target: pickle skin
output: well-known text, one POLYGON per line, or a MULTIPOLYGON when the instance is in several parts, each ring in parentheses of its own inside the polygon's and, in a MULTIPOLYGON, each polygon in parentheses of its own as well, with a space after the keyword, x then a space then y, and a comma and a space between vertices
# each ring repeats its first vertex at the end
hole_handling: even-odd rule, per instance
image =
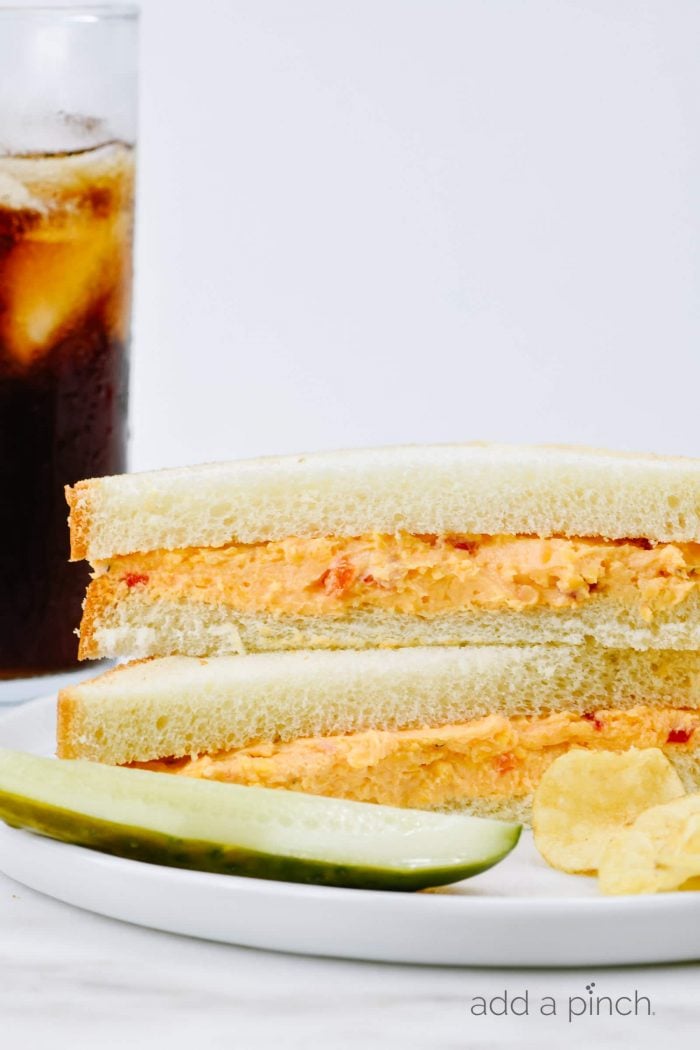
POLYGON ((521 829, 518 824, 504 831, 504 848, 480 861, 413 870, 404 870, 340 864, 336 862, 277 855, 190 838, 182 839, 153 830, 123 825, 0 791, 0 819, 12 827, 31 830, 51 838, 123 858, 164 866, 221 874, 242 876, 269 880, 351 888, 410 892, 453 883, 481 873, 498 863, 513 849, 519 840, 521 829))

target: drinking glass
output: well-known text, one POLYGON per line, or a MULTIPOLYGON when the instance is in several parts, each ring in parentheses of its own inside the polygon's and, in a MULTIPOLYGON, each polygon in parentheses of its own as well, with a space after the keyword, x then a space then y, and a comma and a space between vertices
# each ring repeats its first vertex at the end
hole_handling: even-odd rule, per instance
POLYGON ((84 564, 70 564, 64 486, 82 478, 117 473, 125 469, 134 204, 137 9, 123 5, 68 8, 0 7, 0 680, 0 694, 12 684, 13 700, 42 691, 35 678, 76 667, 77 631, 89 570, 84 564))

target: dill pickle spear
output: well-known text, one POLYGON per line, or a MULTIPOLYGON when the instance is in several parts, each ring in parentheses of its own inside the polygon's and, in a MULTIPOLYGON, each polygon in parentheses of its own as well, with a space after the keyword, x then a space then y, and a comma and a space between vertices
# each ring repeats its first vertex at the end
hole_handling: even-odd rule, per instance
POLYGON ((174 867, 276 880, 360 888, 410 891, 451 883, 482 872, 503 859, 517 844, 521 825, 460 815, 432 813, 322 797, 275 789, 231 785, 73 760, 56 760, 0 748, 0 818, 11 826, 29 829, 55 839, 126 858, 174 867))

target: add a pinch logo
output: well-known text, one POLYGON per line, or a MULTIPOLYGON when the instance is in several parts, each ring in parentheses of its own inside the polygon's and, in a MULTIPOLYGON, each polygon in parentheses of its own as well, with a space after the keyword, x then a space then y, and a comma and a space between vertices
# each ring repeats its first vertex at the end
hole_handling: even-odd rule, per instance
POLYGON ((578 994, 551 996, 534 996, 528 988, 516 991, 506 989, 500 994, 492 996, 472 996, 468 1012, 473 1016, 503 1017, 510 1016, 521 1017, 533 1015, 544 1016, 564 1016, 570 1024, 583 1017, 649 1017, 655 1014, 650 997, 635 989, 625 995, 606 995, 598 993, 595 980, 585 985, 585 992, 578 994))
POLYGON ((567 1002, 568 1021, 573 1022, 577 1017, 588 1016, 654 1016, 650 998, 639 993, 636 989, 630 994, 616 997, 596 994, 596 982, 592 981, 585 987, 586 995, 574 996, 569 996, 567 1002))

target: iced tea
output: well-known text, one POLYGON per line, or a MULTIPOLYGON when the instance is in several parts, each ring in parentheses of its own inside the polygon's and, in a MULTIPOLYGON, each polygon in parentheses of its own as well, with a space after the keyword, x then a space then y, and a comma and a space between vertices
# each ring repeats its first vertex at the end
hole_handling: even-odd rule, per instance
POLYGON ((108 143, 92 149, 60 154, 0 156, 0 677, 26 676, 71 668, 76 662, 78 624, 88 573, 84 565, 70 564, 63 487, 82 478, 121 472, 125 467, 126 419, 134 181, 133 150, 120 143, 108 143))

